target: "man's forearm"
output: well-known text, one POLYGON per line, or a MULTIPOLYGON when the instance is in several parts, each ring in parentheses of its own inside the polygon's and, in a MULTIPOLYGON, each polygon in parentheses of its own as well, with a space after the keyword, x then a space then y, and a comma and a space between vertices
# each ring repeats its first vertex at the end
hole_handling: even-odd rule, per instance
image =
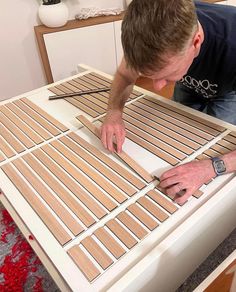
POLYGON ((126 101, 127 101, 131 93, 136 80, 138 76, 137 74, 127 69, 125 61, 123 60, 116 73, 113 82, 112 81, 111 91, 108 104, 108 111, 112 111, 117 110, 121 112, 122 112, 126 101))
POLYGON ((226 172, 228 173, 235 172, 236 170, 236 150, 233 151, 220 157, 221 158, 222 158, 225 164, 226 168, 226 172))

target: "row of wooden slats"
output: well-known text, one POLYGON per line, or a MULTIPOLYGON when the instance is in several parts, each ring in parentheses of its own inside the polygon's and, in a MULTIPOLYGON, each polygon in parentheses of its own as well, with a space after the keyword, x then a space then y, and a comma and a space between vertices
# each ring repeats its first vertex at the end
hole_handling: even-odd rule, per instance
POLYGON ((42 219, 57 239, 63 245, 97 222, 138 191, 146 186, 146 184, 113 160, 101 152, 88 142, 74 133, 70 133, 62 137, 38 148, 9 163, 2 166, 2 169, 22 195, 29 203, 42 219), (61 225, 57 222, 56 217, 64 223, 61 225), (63 227, 63 224, 71 231, 66 233, 66 228, 63 227), (51 221, 51 213, 56 215, 51 221))
POLYGON ((4 105, 0 106, 0 161, 4 161, 5 157, 10 158, 14 156, 18 153, 21 153, 27 149, 30 149, 36 145, 37 145, 68 130, 68 128, 66 127, 27 98, 21 98, 21 99, 8 103, 4 105))
MULTIPOLYGON (((77 92, 82 90, 95 89, 103 87, 111 87, 111 80, 95 73, 90 73, 73 79, 69 81, 64 82, 56 86, 49 88, 49 90, 56 94, 72 93, 77 92)), ((105 113, 107 108, 108 98, 109 92, 100 92, 102 93, 85 94, 81 96, 66 98, 64 99, 87 114, 94 118, 105 113)), ((130 97, 132 99, 137 97, 142 94, 134 90, 130 97)))
POLYGON ((152 190, 140 198, 134 203, 129 206, 126 210, 119 213, 115 218, 108 221, 105 226, 99 228, 90 236, 88 236, 78 244, 69 249, 68 253, 72 258, 89 281, 93 281, 96 278, 128 251, 134 247, 135 245, 172 215, 172 214, 178 210, 175 204, 162 195, 156 190, 152 190))

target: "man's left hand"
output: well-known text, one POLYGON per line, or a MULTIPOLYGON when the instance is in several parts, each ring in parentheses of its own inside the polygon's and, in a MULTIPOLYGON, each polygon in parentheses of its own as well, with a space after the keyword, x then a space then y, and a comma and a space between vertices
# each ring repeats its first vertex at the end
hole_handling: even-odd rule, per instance
POLYGON ((212 178, 216 176, 215 172, 213 168, 211 160, 207 159, 208 160, 193 161, 173 168, 163 173, 160 178, 160 184, 157 186, 165 190, 165 193, 169 196, 174 198, 175 202, 181 204, 183 203, 200 188, 203 184, 207 182, 212 178), (183 195, 179 194, 183 193, 183 195))

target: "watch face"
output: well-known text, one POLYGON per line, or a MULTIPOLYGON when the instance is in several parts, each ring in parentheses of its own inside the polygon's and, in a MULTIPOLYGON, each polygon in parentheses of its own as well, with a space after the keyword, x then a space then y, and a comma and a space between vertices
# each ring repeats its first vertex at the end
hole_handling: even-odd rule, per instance
POLYGON ((219 161, 214 161, 214 163, 215 169, 217 173, 224 173, 226 170, 226 168, 223 160, 217 160, 219 161))

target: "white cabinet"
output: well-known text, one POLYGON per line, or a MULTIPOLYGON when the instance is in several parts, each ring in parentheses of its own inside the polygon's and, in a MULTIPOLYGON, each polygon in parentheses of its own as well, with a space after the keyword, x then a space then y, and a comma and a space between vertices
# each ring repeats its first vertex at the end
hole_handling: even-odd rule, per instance
POLYGON ((120 37, 121 21, 114 21, 116 22, 111 22, 83 27, 46 34, 43 35, 51 71, 54 81, 57 81, 77 73, 77 65, 81 63, 86 64, 107 73, 113 75, 117 68, 117 63, 119 63, 122 57, 122 50, 120 37))

